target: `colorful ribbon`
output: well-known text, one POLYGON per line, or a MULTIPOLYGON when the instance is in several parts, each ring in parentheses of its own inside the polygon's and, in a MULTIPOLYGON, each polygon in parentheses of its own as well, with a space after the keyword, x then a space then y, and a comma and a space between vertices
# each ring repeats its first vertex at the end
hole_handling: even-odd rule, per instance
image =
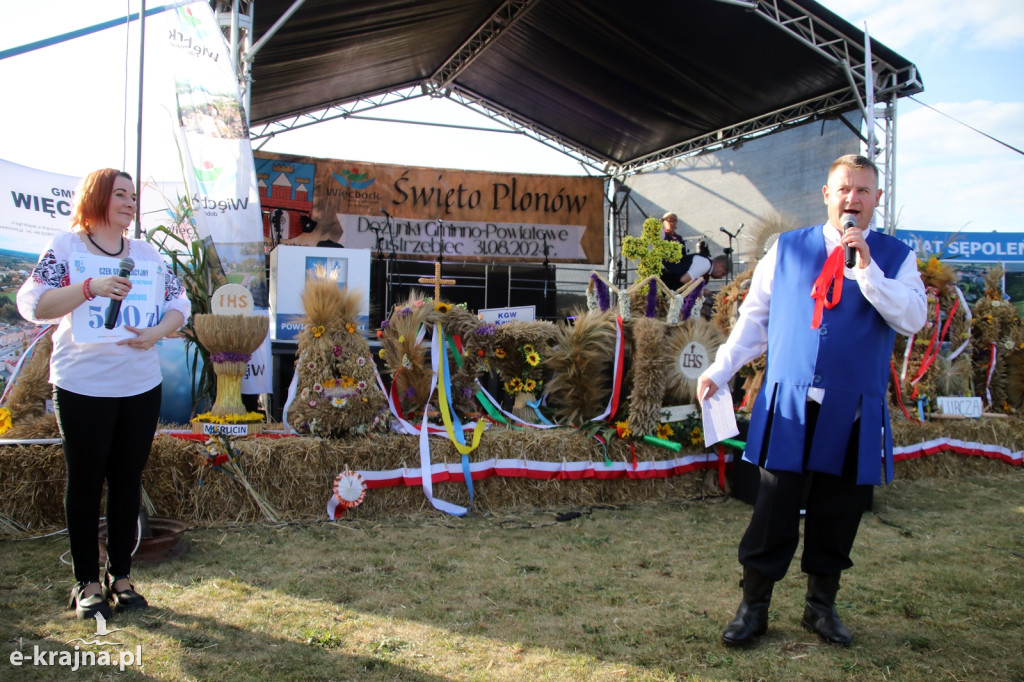
POLYGON ((936 305, 934 331, 928 346, 925 351, 919 371, 911 383, 914 387, 911 398, 917 398, 917 385, 938 355, 949 327, 959 306, 959 300, 955 300, 940 332, 939 323, 941 310, 937 292, 936 293, 936 305))
POLYGON ((623 376, 624 354, 624 340, 623 321, 621 316, 616 318, 617 327, 616 334, 616 341, 613 371, 613 389, 607 407, 603 413, 590 420, 592 421, 611 421, 614 417, 618 408, 621 390, 623 376))
MULTIPOLYGON (((972 313, 970 307, 967 302, 962 291, 958 286, 954 286, 957 295, 966 318, 966 325, 969 330, 972 322, 972 313)), ((971 340, 970 334, 966 334, 966 338, 958 348, 953 351, 947 356, 947 360, 951 362, 967 348, 971 340)))
POLYGON ((898 404, 905 416, 910 421, 917 421, 911 416, 904 403, 902 396, 901 382, 899 378, 897 377, 895 367, 890 360, 890 367, 893 378, 893 384, 898 404))
POLYGON ((988 370, 986 376, 986 383, 985 387, 987 404, 991 407, 992 405, 992 400, 990 388, 997 361, 997 344, 993 341, 990 346, 990 361, 988 370))
MULTIPOLYGON (((432 348, 432 364, 438 377, 439 410, 448 435, 459 453, 465 457, 478 446, 486 425, 486 420, 482 418, 478 420, 474 429, 471 445, 466 445, 464 433, 465 429, 451 405, 451 388, 448 358, 444 348, 444 332, 439 323, 435 323, 435 341, 432 348)), ((470 479, 470 496, 472 500, 472 488, 470 479)))

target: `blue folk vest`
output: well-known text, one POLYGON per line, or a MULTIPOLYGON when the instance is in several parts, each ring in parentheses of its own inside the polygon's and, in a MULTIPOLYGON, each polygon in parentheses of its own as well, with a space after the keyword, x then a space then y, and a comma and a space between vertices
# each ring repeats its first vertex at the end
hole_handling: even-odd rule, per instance
MULTIPOLYGON (((784 233, 779 237, 768 326, 768 352, 765 381, 753 405, 744 460, 770 469, 794 472, 812 471, 840 475, 859 410, 858 484, 881 484, 883 467, 886 483, 892 479, 892 438, 886 397, 895 333, 862 294, 855 280, 845 279, 839 304, 824 311, 819 329, 810 329, 814 303, 809 293, 828 256, 822 225, 784 233), (824 397, 806 460, 805 455, 807 389, 812 387, 824 389, 824 397)), ((910 251, 901 241, 873 230, 866 237, 874 261, 889 279, 895 277, 910 251)))

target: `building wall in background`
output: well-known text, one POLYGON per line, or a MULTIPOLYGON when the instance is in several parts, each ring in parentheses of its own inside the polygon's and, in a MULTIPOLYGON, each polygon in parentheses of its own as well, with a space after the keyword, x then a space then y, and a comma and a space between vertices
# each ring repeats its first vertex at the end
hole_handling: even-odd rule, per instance
MULTIPOLYGON (((859 140, 845 124, 835 119, 809 123, 786 131, 769 135, 718 151, 668 162, 662 166, 627 178, 625 183, 630 189, 629 212, 629 234, 639 234, 644 219, 649 216, 660 217, 666 212, 675 212, 679 218, 677 232, 685 238, 688 252, 697 252, 697 239, 705 235, 713 256, 719 255, 728 244, 728 237, 720 228, 735 234, 740 224, 744 225, 734 246, 737 273, 744 269, 744 263, 752 260, 756 223, 775 212, 786 216, 798 227, 824 222, 827 216, 821 192, 829 166, 840 155, 859 152, 859 140)), ((859 127, 859 115, 848 117, 854 126, 859 127)))

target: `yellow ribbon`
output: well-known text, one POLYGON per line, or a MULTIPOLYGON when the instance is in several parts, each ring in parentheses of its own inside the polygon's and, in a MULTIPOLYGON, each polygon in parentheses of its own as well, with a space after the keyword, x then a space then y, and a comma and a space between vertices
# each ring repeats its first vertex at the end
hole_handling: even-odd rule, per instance
MULTIPOLYGON (((438 401, 443 423, 450 439, 459 453, 464 455, 468 454, 478 447, 480 441, 486 425, 486 421, 483 417, 478 420, 472 436, 471 445, 467 446, 460 443, 456 437, 452 417, 449 410, 449 402, 446 389, 446 382, 444 372, 445 363, 443 355, 438 358, 438 401)), ((435 334, 439 340, 437 347, 440 354, 446 353, 442 336, 443 332, 439 323, 435 323, 435 334)))

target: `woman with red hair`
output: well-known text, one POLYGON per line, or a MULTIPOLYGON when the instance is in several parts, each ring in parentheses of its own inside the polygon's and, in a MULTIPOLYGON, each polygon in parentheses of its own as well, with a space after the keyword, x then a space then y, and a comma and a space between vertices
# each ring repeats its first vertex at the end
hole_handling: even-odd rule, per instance
POLYGON ((54 235, 16 297, 19 310, 27 320, 55 325, 49 375, 67 470, 65 508, 75 582, 69 603, 80 619, 111 615, 110 599, 117 610, 147 607, 147 600, 134 589, 130 579, 131 558, 135 547, 142 472, 149 455, 160 410, 162 378, 155 343, 179 330, 192 310, 183 288, 150 242, 128 238, 127 231, 135 217, 137 197, 132 176, 115 169, 100 169, 87 175, 76 190, 69 232, 54 235), (124 268, 163 276, 153 318, 132 326, 118 316, 115 324, 128 332, 115 339, 97 341, 87 335, 76 309, 99 310, 126 299, 132 291, 132 281, 122 274, 124 268), (98 510, 104 482, 106 486, 107 556, 103 582, 99 583, 98 510), (101 306, 88 304, 98 297, 110 299, 101 306), (83 278, 83 272, 116 273, 83 278))

